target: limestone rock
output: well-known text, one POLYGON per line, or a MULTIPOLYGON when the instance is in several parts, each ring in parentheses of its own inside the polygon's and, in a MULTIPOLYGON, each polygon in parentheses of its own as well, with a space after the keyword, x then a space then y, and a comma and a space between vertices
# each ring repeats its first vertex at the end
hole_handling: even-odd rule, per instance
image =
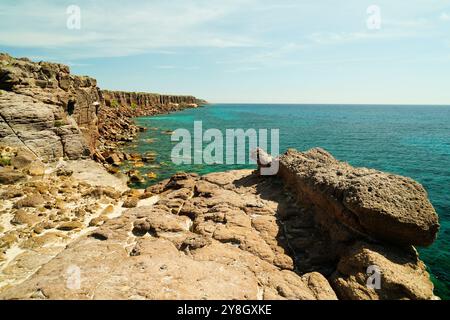
MULTIPOLYGON (((293 259, 286 259, 288 252, 284 248, 281 239, 277 241, 279 230, 276 219, 259 220, 255 215, 255 224, 244 208, 271 207, 270 213, 275 216, 276 200, 283 201, 280 191, 271 192, 271 200, 258 198, 256 185, 238 186, 241 179, 264 184, 264 180, 248 175, 251 171, 224 174, 228 189, 224 190, 196 175, 179 175, 161 185, 162 193, 151 198, 153 205, 126 210, 119 218, 102 221, 101 216, 91 221, 91 225, 101 225, 96 230, 71 244, 56 257, 43 265, 37 272, 24 282, 0 293, 2 299, 21 298, 44 299, 62 298, 79 299, 257 299, 265 298, 288 299, 337 299, 327 280, 319 274, 300 275, 288 270, 281 271, 279 265, 293 270, 293 259), (75 290, 67 288, 67 270, 76 265, 82 272, 81 288, 75 290), (209 187, 218 198, 213 200, 206 191, 209 187), (233 198, 238 200, 235 204, 231 203, 233 198)), ((27 246, 31 248, 42 241, 36 236, 27 246)), ((124 196, 136 196, 143 192, 125 192, 124 196)), ((43 239, 57 243, 57 239, 43 239)))
POLYGON ((39 193, 35 193, 35 194, 30 195, 21 200, 18 201, 15 205, 16 208, 28 208, 26 207, 33 208, 37 208, 43 205, 45 202, 44 198, 39 193))
POLYGON ((16 171, 10 168, 0 168, 0 183, 10 185, 16 183, 16 182, 24 180, 26 177, 23 173, 16 171))
POLYGON ((139 198, 135 197, 128 197, 123 204, 123 207, 126 208, 134 208, 138 206, 139 198))
POLYGON ((57 227, 58 230, 65 231, 71 231, 75 229, 83 229, 84 227, 83 223, 82 223, 78 221, 68 221, 70 222, 65 222, 61 224, 57 227))
POLYGON ((36 160, 32 162, 28 168, 28 174, 32 176, 43 176, 45 173, 45 165, 41 162, 42 161, 36 160))
POLYGON ((27 224, 27 225, 31 226, 39 222, 41 219, 35 215, 29 213, 22 209, 19 209, 15 214, 13 219, 11 221, 12 224, 15 225, 27 224))
POLYGON ((348 250, 347 254, 342 257, 337 267, 337 271, 333 276, 332 284, 341 297, 348 299, 361 300, 385 300, 404 299, 425 300, 434 299, 433 286, 431 282, 425 266, 418 258, 417 253, 413 248, 406 250, 390 247, 383 247, 360 242, 356 244, 348 250), (366 283, 377 284, 368 277, 375 271, 368 268, 373 266, 379 271, 381 276, 380 287, 369 287, 366 283))
POLYGON ((352 230, 373 238, 398 244, 409 245, 429 246, 435 240, 439 227, 438 217, 423 187, 412 179, 363 168, 354 168, 347 164, 338 161, 325 151, 321 149, 314 149, 304 153, 291 150, 280 158, 280 175, 288 185, 292 186, 301 199, 319 207, 352 230))
POLYGON ((19 145, 24 144, 45 161, 52 161, 63 155, 67 156, 71 159, 78 159, 90 154, 89 148, 95 149, 95 141, 98 137, 97 116, 98 109, 93 103, 101 101, 99 90, 96 86, 96 81, 87 77, 72 76, 68 67, 63 65, 45 62, 35 63, 28 60, 16 59, 8 56, 6 65, 0 65, 0 73, 3 77, 0 81, 0 87, 8 91, 0 96, 0 111, 6 123, 0 123, 0 140, 10 144, 14 143, 19 145), (75 134, 67 134, 61 128, 72 122, 76 125, 71 130, 75 134), (41 148, 37 142, 32 145, 22 136, 26 136, 29 141, 31 137, 39 137, 41 148), (51 146, 45 145, 47 139, 51 146), (40 132, 45 131, 45 136, 40 132))
MULTIPOLYGON (((52 174, 14 186, 8 186, 9 191, 0 193, 9 205, 13 202, 18 210, 12 209, 14 223, 22 223, 15 229, 5 231, 0 238, 0 252, 16 247, 24 251, 0 269, 0 283, 9 277, 13 285, 0 287, 0 299, 285 299, 330 300, 337 299, 434 299, 433 287, 424 265, 411 245, 395 246, 383 238, 373 241, 374 235, 354 227, 344 213, 337 215, 333 208, 345 202, 337 193, 331 207, 329 193, 345 186, 347 194, 364 195, 349 182, 355 180, 357 188, 367 182, 356 176, 348 181, 339 180, 345 173, 340 163, 320 151, 311 153, 303 163, 283 167, 285 177, 264 177, 251 170, 244 170, 210 174, 202 177, 195 174, 180 173, 146 190, 129 190, 106 172, 102 166, 92 161, 79 160, 65 163, 74 173, 69 177, 52 174), (382 274, 380 290, 367 287, 369 266, 377 266, 382 274), (312 186, 293 188, 304 173, 321 180, 312 186), (122 201, 130 201, 134 208, 127 210, 119 208, 122 201), (81 272, 81 282, 73 283, 72 273, 81 272), (334 170, 333 163, 340 168, 334 176, 329 170, 334 170)), ((9 208, 1 213, 10 214, 9 208)))
POLYGON ((21 150, 11 159, 11 164, 14 168, 19 169, 23 169, 28 167, 36 160, 36 156, 29 151, 21 150))

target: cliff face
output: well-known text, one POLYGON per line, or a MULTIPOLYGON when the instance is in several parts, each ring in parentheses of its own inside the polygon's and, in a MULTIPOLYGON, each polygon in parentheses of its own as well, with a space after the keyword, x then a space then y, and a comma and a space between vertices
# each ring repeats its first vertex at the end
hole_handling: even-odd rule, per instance
POLYGON ((198 106, 207 103, 203 100, 200 100, 192 96, 182 96, 164 95, 148 93, 141 93, 103 90, 102 95, 105 101, 105 105, 108 107, 114 107, 118 105, 126 106, 131 108, 137 116, 151 115, 166 112, 177 111, 185 108, 198 106))
POLYGON ((31 152, 46 161, 52 161, 64 156, 70 159, 75 159, 91 156, 99 145, 99 128, 104 127, 102 121, 112 115, 119 117, 130 117, 162 113, 179 110, 188 107, 194 107, 202 101, 190 96, 173 96, 152 94, 102 91, 97 87, 97 81, 89 77, 71 75, 69 67, 61 64, 42 62, 36 63, 26 59, 16 59, 6 54, 0 54, 0 143, 29 148, 31 152), (119 114, 111 113, 110 108, 126 106, 128 112, 119 114))
POLYGON ((179 111, 188 108, 195 108, 200 106, 206 104, 206 101, 198 99, 192 96, 177 96, 163 95, 148 93, 139 93, 103 90, 101 93, 104 103, 99 115, 99 138, 98 149, 94 156, 96 160, 102 162, 116 150, 119 145, 132 141, 140 129, 134 123, 132 118, 142 116, 149 116, 179 111))
POLYGON ((43 62, 35 63, 25 59, 16 59, 4 54, 0 54, 0 87, 1 91, 0 98, 0 142, 11 145, 24 146, 45 161, 51 161, 64 156, 74 159, 90 155, 89 147, 93 148, 97 137, 96 131, 97 120, 95 103, 100 100, 99 91, 96 85, 96 81, 87 77, 79 77, 70 75, 69 68, 63 65, 43 62))

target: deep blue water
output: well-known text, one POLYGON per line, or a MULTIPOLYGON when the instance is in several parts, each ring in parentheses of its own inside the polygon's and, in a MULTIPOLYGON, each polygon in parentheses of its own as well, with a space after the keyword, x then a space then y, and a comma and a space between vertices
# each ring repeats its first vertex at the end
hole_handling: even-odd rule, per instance
POLYGON ((178 171, 192 171, 200 173, 229 170, 249 166, 203 165, 174 166, 171 162, 171 151, 174 145, 170 140, 170 135, 164 134, 160 131, 182 128, 192 129, 194 120, 202 120, 204 129, 215 128, 223 130, 229 128, 280 129, 280 151, 284 152, 288 148, 305 150, 315 147, 321 147, 329 151, 337 158, 356 166, 364 166, 411 177, 424 185, 440 217, 442 227, 438 239, 432 247, 419 250, 422 258, 428 266, 436 286, 436 294, 445 299, 450 299, 450 128, 450 106, 380 106, 358 105, 267 105, 217 104, 198 109, 192 109, 173 114, 137 119, 138 124, 154 129, 142 133, 137 144, 127 147, 132 151, 157 151, 160 167, 147 167, 140 169, 145 172, 151 171, 158 174, 158 180, 166 178, 178 171), (149 138, 155 138, 154 143, 147 143, 149 138))

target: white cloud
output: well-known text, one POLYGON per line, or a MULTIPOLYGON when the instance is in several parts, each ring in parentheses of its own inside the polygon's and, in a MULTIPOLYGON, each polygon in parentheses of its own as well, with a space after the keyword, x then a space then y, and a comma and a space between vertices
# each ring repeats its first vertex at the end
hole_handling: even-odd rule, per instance
POLYGON ((159 65, 161 66, 156 66, 157 69, 176 69, 176 67, 171 65, 159 65))
POLYGON ((165 49, 179 47, 206 47, 223 48, 252 46, 258 44, 255 40, 247 36, 227 31, 213 25, 217 22, 254 0, 236 0, 220 1, 216 0, 200 1, 189 0, 155 1, 135 1, 132 5, 103 0, 93 2, 81 0, 78 5, 81 9, 81 30, 67 30, 66 25, 66 6, 42 0, 40 1, 18 1, 15 5, 0 3, 0 10, 2 17, 0 21, 0 46, 35 48, 49 48, 62 51, 69 58, 124 56, 165 49))
MULTIPOLYGON (((421 32, 429 32, 433 24, 420 16, 432 16, 426 9, 431 1, 433 14, 444 11, 442 0, 410 0, 414 3, 406 6, 392 1, 379 0, 383 15, 383 29, 376 32, 369 32, 359 28, 366 17, 365 10, 360 8, 356 0, 348 1, 342 4, 335 4, 331 1, 318 2, 310 0, 301 1, 293 0, 136 0, 132 2, 105 0, 78 0, 73 2, 81 8, 82 19, 81 30, 67 30, 66 25, 66 7, 69 2, 50 0, 0 0, 0 47, 41 49, 36 54, 50 56, 67 61, 83 58, 127 56, 152 52, 164 54, 180 53, 180 49, 193 48, 204 48, 227 49, 231 52, 236 48, 244 52, 246 48, 253 48, 250 55, 230 56, 231 60, 240 60, 245 64, 273 65, 282 63, 286 56, 294 55, 308 46, 343 44, 357 41, 409 37, 421 32)), ((442 13, 441 19, 446 19, 447 13, 442 13)), ((435 26, 440 24, 434 19, 435 26)))
POLYGON ((441 14, 439 18, 442 21, 450 21, 450 14, 449 14, 445 12, 441 13, 441 14))
POLYGON ((359 41, 378 40, 382 40, 398 38, 412 37, 418 35, 414 32, 404 31, 388 31, 380 30, 382 31, 370 32, 363 31, 359 32, 328 32, 314 33, 308 36, 308 39, 312 42, 316 44, 325 45, 331 45, 349 43, 359 41))

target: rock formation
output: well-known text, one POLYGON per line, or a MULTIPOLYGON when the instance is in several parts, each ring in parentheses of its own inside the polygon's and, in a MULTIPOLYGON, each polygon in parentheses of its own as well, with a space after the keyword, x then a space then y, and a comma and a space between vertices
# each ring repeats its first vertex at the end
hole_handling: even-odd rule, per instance
MULTIPOLYGON (((397 243, 389 236, 389 242, 352 228, 326 204, 323 195, 331 193, 330 185, 333 181, 334 168, 322 168, 322 183, 315 185, 318 196, 298 192, 298 186, 284 181, 295 181, 301 171, 319 167, 329 162, 338 163, 327 152, 317 149, 304 153, 290 151, 280 159, 282 170, 279 177, 263 177, 250 170, 235 171, 209 174, 203 177, 181 173, 146 190, 135 190, 121 194, 110 190, 104 194, 119 200, 126 207, 132 207, 115 218, 83 219, 59 226, 58 235, 74 228, 88 228, 88 221, 100 226, 76 237, 56 255, 41 257, 39 246, 33 247, 34 253, 26 252, 12 260, 2 269, 14 275, 19 267, 32 269, 30 278, 8 284, 0 292, 0 298, 9 299, 292 299, 436 299, 429 276, 415 249, 400 237, 397 243), (376 266, 381 273, 380 289, 367 286, 370 266, 376 266), (74 267, 81 272, 81 285, 74 288, 66 284, 74 267), (310 159, 302 167, 292 166, 291 159, 310 159), (29 259, 30 254, 39 256, 29 259)), ((388 197, 381 193, 380 203, 385 203, 389 214, 396 215, 394 207, 387 205, 401 196, 394 187, 388 197)), ((421 227, 424 221, 435 221, 435 211, 422 211, 422 219, 408 221, 421 227)), ((428 200, 422 196, 423 189, 417 187, 414 205, 426 207, 428 200)), ((15 219, 33 225, 40 222, 29 219, 30 215, 15 212, 15 219)), ((355 186, 370 187, 370 180, 361 180, 355 186)), ((437 231, 431 227, 425 239, 432 239, 437 231)), ((402 177, 392 177, 390 184, 396 187, 396 179, 402 182, 402 177)), ((40 243, 42 235, 36 234, 32 243, 40 243)), ((22 201, 21 195, 16 195, 15 203, 22 201)), ((336 202, 342 202, 343 198, 335 198, 336 202)), ((46 239, 50 247, 53 239, 46 239)), ((359 170, 348 166, 348 171, 359 170)), ((352 204, 353 211, 359 205, 352 204)), ((43 206, 42 201, 34 206, 43 206)), ((361 202, 360 207, 364 208, 365 202, 361 202)))
POLYGON ((75 76, 70 74, 69 67, 61 64, 42 62, 36 63, 24 58, 16 59, 6 54, 0 54, 0 143, 28 148, 32 152, 46 161, 51 161, 64 156, 70 159, 77 159, 90 156, 96 152, 97 148, 102 147, 99 141, 101 134, 107 131, 100 128, 108 127, 104 120, 112 121, 126 117, 130 127, 132 126, 132 117, 169 112, 191 107, 195 107, 205 102, 189 96, 175 96, 151 94, 101 91, 97 86, 96 80, 85 76, 75 76), (115 117, 110 117, 112 112, 115 117), (122 114, 116 114, 120 110, 122 114))
POLYGON ((99 100, 99 93, 94 80, 87 77, 78 77, 70 75, 68 67, 62 65, 43 62, 39 63, 34 63, 26 59, 16 59, 4 54, 0 54, 0 142, 7 145, 24 146, 47 162, 63 156, 73 159, 90 155, 89 146, 95 145, 96 133, 96 111, 93 103, 99 100))
POLYGON ((434 242, 439 228, 438 217, 423 187, 412 179, 365 168, 355 168, 346 163, 340 162, 333 158, 331 154, 321 149, 314 149, 305 153, 300 153, 293 150, 288 152, 280 158, 280 175, 287 184, 293 187, 300 201, 320 208, 326 215, 323 219, 323 224, 330 226, 330 219, 337 221, 352 231, 373 239, 378 239, 400 245, 408 245, 429 246, 434 242))
POLYGON ((165 95, 146 93, 111 91, 103 90, 102 95, 105 101, 105 104, 109 107, 125 106, 130 107, 132 113, 136 116, 142 116, 153 115, 166 112, 178 111, 187 107, 196 107, 205 104, 206 101, 198 99, 192 96, 185 96, 165 95))

